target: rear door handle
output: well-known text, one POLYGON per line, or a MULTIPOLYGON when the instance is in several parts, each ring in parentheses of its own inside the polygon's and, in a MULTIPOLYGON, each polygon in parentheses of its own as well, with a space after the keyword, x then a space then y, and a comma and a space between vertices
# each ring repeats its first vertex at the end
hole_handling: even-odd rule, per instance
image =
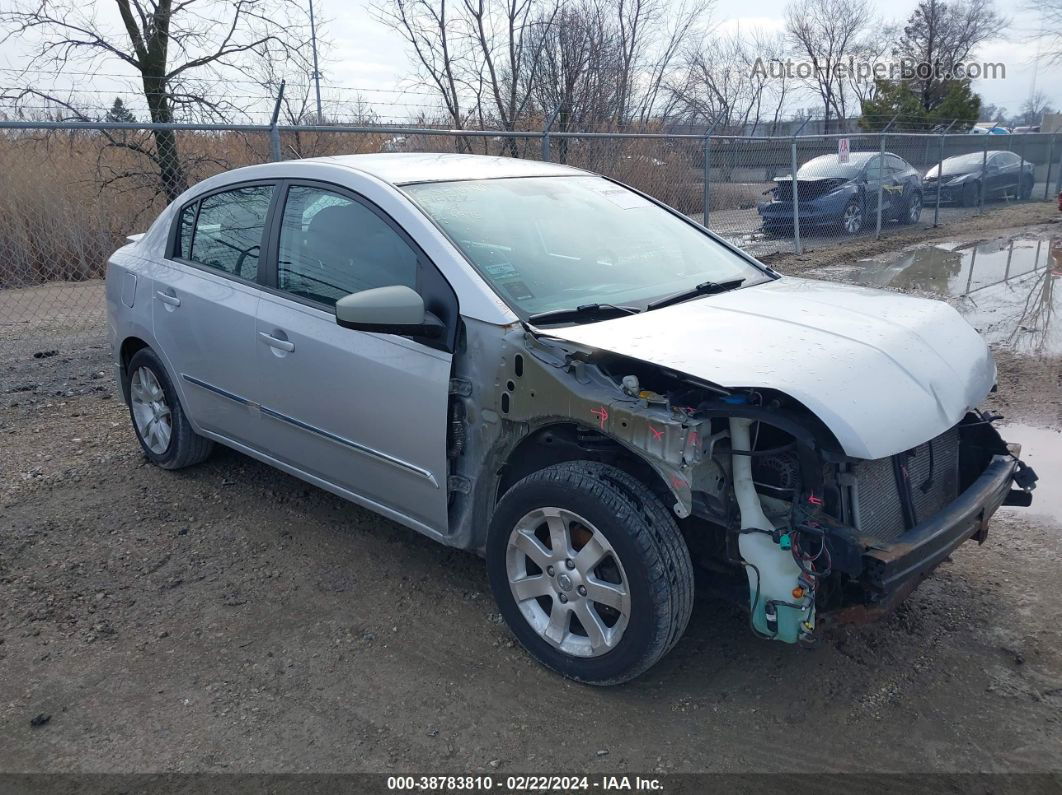
POLYGON ((176 307, 180 306, 181 302, 177 296, 173 294, 165 292, 161 289, 156 292, 156 298, 166 304, 176 307))
POLYGON ((278 338, 264 331, 257 332, 261 340, 271 347, 288 352, 294 351, 295 347, 294 343, 288 340, 278 338))

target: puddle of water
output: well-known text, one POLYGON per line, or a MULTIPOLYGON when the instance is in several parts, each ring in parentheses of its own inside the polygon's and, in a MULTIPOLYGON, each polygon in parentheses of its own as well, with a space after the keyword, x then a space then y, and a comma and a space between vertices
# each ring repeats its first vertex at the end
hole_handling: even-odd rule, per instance
POLYGON ((924 292, 949 299, 971 324, 991 343, 1008 347, 1019 353, 1062 356, 1062 321, 1057 316, 1062 313, 1062 239, 1003 239, 979 243, 945 243, 909 251, 891 262, 860 261, 858 271, 849 277, 857 283, 867 286, 924 292))
POLYGON ((1016 442, 1022 445, 1021 458, 1037 472, 1039 480, 1033 492, 1033 505, 1028 508, 1008 508, 1004 510, 1025 512, 1048 518, 1062 525, 1062 489, 1058 485, 1062 479, 1062 432, 1016 423, 999 426, 1000 433, 1007 442, 1016 442))

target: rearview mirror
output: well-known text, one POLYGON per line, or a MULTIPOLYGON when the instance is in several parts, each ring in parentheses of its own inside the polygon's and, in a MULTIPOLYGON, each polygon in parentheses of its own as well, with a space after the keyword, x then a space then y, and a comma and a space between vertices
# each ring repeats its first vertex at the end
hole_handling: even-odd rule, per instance
POLYGON ((350 329, 407 336, 440 337, 444 329, 442 322, 425 309, 422 297, 410 287, 401 284, 370 289, 347 295, 336 302, 336 320, 339 325, 350 329))

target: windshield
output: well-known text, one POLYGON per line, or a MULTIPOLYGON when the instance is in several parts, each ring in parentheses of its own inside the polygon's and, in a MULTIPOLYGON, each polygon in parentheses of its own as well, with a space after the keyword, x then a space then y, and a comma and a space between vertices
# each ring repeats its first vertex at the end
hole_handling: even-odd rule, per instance
POLYGON ((806 162, 798 169, 797 176, 798 180, 808 180, 834 178, 852 179, 858 175, 867 161, 872 155, 861 153, 851 153, 849 162, 841 164, 837 155, 826 155, 815 158, 806 162))
POLYGON ((745 286, 771 278, 691 224, 624 187, 595 176, 512 178, 406 185, 404 189, 449 236, 481 274, 516 312, 526 315, 596 303, 632 306, 642 309, 653 300, 709 282, 745 279, 745 286))
POLYGON ((980 169, 985 159, 985 155, 982 151, 969 154, 948 158, 943 161, 942 166, 944 174, 951 174, 966 173, 974 169, 980 169))

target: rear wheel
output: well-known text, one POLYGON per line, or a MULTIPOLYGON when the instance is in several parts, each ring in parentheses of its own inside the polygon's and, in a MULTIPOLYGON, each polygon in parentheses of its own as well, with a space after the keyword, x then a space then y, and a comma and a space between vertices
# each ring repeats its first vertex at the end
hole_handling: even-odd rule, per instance
POLYGON ((557 464, 523 478, 503 496, 492 519, 487 546, 487 566, 491 587, 503 617, 521 644, 540 662, 568 677, 597 685, 618 684, 639 675, 660 659, 679 640, 692 612, 693 575, 689 552, 672 515, 646 486, 622 471, 606 465, 586 461, 557 464))
POLYGON ((143 348, 134 355, 125 369, 123 385, 135 433, 145 454, 152 462, 165 469, 178 469, 201 462, 209 456, 213 443, 195 433, 189 423, 172 384, 160 360, 151 349, 143 348))
POLYGON ((853 235, 858 233, 862 229, 864 222, 864 214, 862 204, 858 199, 852 199, 842 212, 841 223, 842 229, 845 234, 853 235))

